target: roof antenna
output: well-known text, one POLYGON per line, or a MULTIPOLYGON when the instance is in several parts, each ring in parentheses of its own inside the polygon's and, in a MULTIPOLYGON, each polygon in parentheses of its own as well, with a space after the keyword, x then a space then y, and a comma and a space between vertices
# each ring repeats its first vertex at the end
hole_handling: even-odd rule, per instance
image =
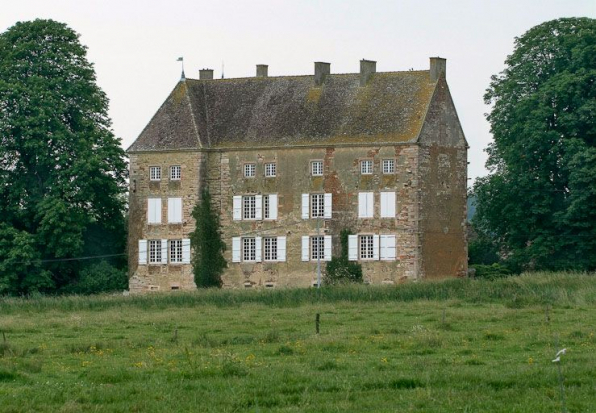
POLYGON ((222 70, 221 79, 224 79, 224 62, 222 59, 222 70))
POLYGON ((185 81, 185 75, 184 70, 183 57, 180 57, 176 60, 180 62, 181 62, 182 69, 181 73, 181 77, 180 79, 181 81, 185 81))

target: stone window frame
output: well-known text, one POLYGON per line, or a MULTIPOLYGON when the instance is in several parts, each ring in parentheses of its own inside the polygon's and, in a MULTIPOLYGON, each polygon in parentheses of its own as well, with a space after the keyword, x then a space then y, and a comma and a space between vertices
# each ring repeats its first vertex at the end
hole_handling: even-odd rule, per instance
POLYGON ((309 256, 311 261, 318 261, 316 260, 324 261, 325 257, 325 235, 311 235, 309 242, 309 256), (315 248, 315 239, 318 247, 315 248))
POLYGON ((242 195, 242 220, 256 220, 256 208, 257 210, 256 201, 256 195, 242 195))
POLYGON ((322 160, 311 160, 310 163, 310 172, 311 176, 323 176, 324 174, 324 161, 322 160), (315 169, 315 165, 320 165, 320 170, 318 166, 316 170, 315 169))
POLYGON ((161 181, 161 166, 149 166, 149 175, 150 181, 154 182, 158 182, 161 181))
POLYGON ((171 165, 170 168, 170 180, 173 181, 180 181, 181 179, 181 165, 171 165))
POLYGON ((162 264, 162 258, 161 254, 162 250, 162 240, 161 239, 157 240, 148 240, 148 264, 153 265, 158 265, 162 264))
POLYGON ((374 261, 374 234, 362 233, 358 235, 358 239, 357 237, 358 242, 357 246, 358 250, 358 254, 357 256, 359 261, 374 261), (366 244, 364 245, 365 249, 363 251, 363 240, 366 239, 366 244), (366 256, 363 256, 363 252, 366 252, 366 256))
POLYGON ((309 211, 311 219, 324 219, 325 215, 325 193, 310 193, 309 196, 309 211), (315 203, 316 202, 319 204, 315 205, 315 203))
POLYGON ((242 237, 241 240, 242 240, 241 251, 242 262, 256 262, 256 237, 242 237))
POLYGON ((278 236, 269 236, 267 237, 263 237, 263 262, 278 262, 278 236))
POLYGON ((396 173, 396 159, 394 158, 384 158, 386 159, 382 159, 382 166, 381 170, 383 174, 388 175, 392 175, 396 173), (386 162, 391 162, 392 164, 391 169, 393 170, 389 171, 386 171, 386 162))
POLYGON ((243 174, 244 178, 255 178, 256 176, 256 163, 254 162, 247 162, 243 164, 243 174))
POLYGON ((365 158, 367 159, 360 159, 359 163, 360 169, 360 174, 363 175, 373 175, 374 171, 374 164, 373 159, 369 158, 365 158), (365 165, 369 165, 370 166, 370 170, 371 171, 367 172, 364 171, 365 165))
POLYGON ((277 163, 275 162, 266 162, 264 166, 264 176, 268 178, 272 178, 277 176, 277 163))
POLYGON ((170 239, 169 242, 169 250, 168 248, 169 262, 172 264, 182 264, 183 260, 182 239, 170 239))

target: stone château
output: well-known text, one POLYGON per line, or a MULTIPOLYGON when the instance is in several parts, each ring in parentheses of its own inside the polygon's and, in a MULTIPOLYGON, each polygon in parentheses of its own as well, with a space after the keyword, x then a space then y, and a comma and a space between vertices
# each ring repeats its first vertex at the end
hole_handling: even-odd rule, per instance
POLYGON ((317 260, 324 263, 340 253, 340 231, 349 228, 349 259, 361 262, 365 281, 374 284, 390 284, 414 279, 461 276, 467 273, 466 211, 467 145, 446 80, 446 59, 430 58, 430 70, 376 73, 376 61, 361 60, 359 73, 331 74, 329 63, 315 62, 314 75, 269 77, 267 65, 258 65, 256 78, 213 79, 213 70, 201 70, 199 79, 182 78, 128 151, 130 162, 129 264, 131 293, 197 288, 193 280, 189 234, 195 229, 191 213, 204 186, 209 188, 215 210, 219 213, 228 266, 223 276, 224 287, 269 287, 312 286, 316 281, 317 260))

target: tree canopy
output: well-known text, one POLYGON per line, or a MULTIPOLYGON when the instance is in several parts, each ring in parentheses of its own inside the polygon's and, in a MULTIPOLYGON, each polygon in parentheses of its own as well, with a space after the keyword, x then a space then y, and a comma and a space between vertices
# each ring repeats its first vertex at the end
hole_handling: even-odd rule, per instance
POLYGON ((477 181, 473 190, 477 198, 477 209, 474 222, 479 231, 495 240, 500 247, 501 253, 516 269, 596 269, 596 20, 587 18, 563 18, 538 25, 516 39, 513 53, 507 58, 505 71, 493 77, 485 96, 485 102, 493 107, 488 117, 494 141, 487 150, 489 158, 486 164, 492 174, 477 181))
POLYGON ((124 253, 124 223, 126 163, 119 139, 113 135, 107 111, 109 99, 97 85, 93 67, 86 57, 86 47, 80 44, 78 34, 64 24, 50 20, 37 20, 16 24, 0 35, 0 258, 0 293, 22 293, 57 290, 75 282, 83 266, 82 262, 62 260, 83 255, 124 253))

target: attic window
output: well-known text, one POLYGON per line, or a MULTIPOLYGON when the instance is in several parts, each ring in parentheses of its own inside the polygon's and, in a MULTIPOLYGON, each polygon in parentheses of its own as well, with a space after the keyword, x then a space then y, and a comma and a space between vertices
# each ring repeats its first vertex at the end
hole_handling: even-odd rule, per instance
POLYGON ((372 174, 373 172, 373 164, 372 160, 364 160, 360 162, 361 170, 361 174, 364 175, 372 174))
POLYGON ((156 166, 152 166, 148 169, 150 169, 150 180, 153 181, 160 181, 161 179, 161 167, 156 166))
POLYGON ((383 174, 394 174, 395 172, 395 160, 393 159, 384 159, 382 163, 383 166, 382 171, 383 169, 383 174))
POLYGON ((276 175, 276 163, 266 163, 265 166, 265 177, 275 177, 276 175))
POLYGON ((170 180, 180 180, 181 178, 181 166, 177 165, 175 165, 170 167, 170 180))
POLYGON ((248 163, 244 165, 244 176, 247 177, 255 177, 256 173, 256 164, 252 163, 248 163))
POLYGON ((311 164, 311 172, 312 176, 322 176, 323 174, 323 162, 321 161, 312 161, 311 164))

